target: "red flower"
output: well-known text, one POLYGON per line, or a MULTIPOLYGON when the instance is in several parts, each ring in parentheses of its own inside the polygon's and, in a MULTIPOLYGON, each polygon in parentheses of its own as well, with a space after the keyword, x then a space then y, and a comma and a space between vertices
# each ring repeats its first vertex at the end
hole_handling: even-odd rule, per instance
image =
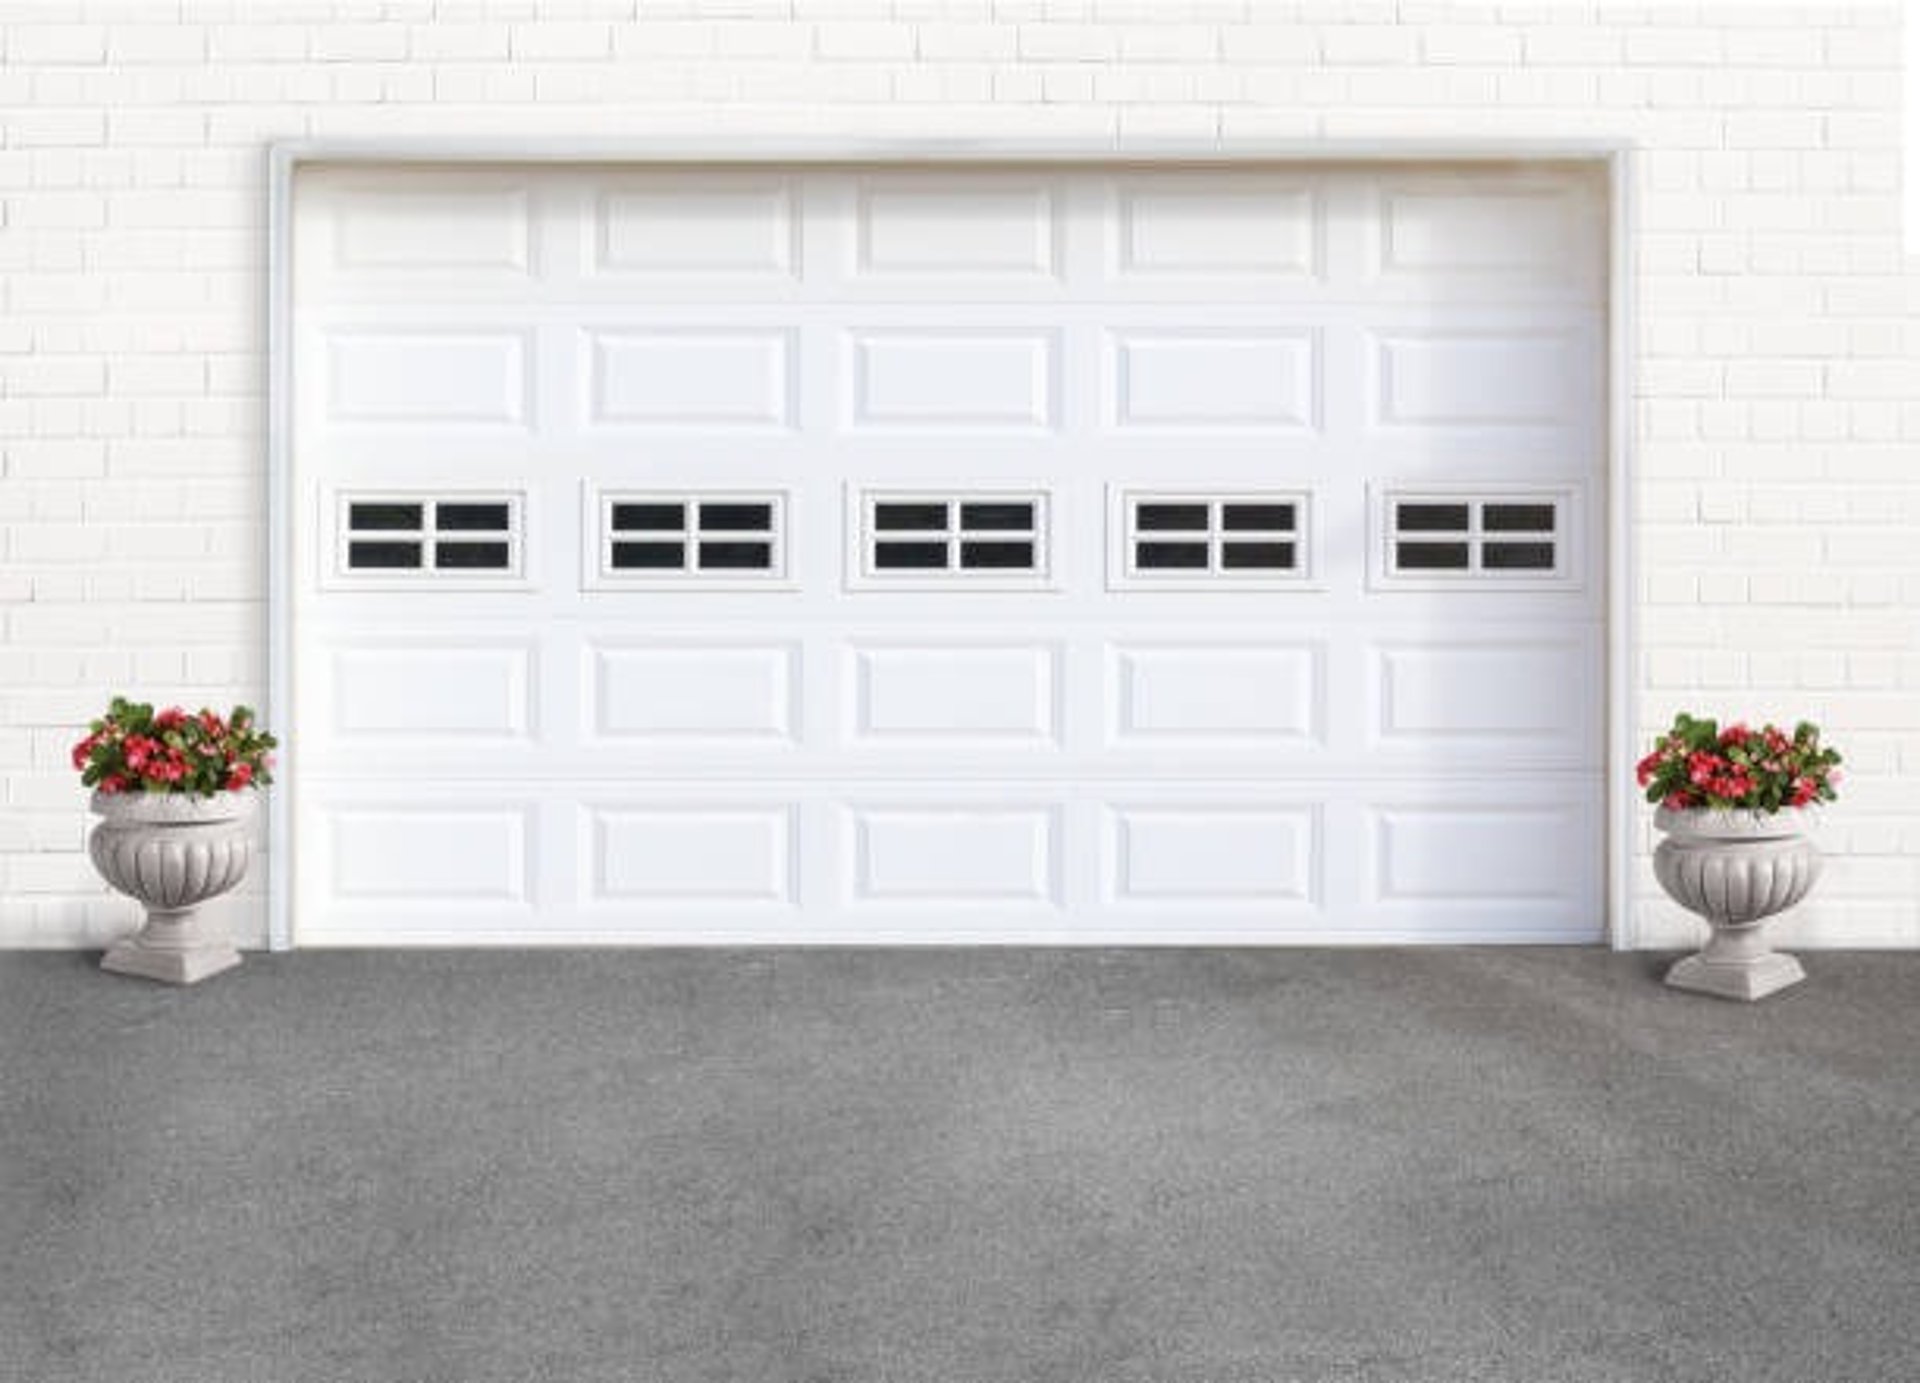
POLYGON ((199 718, 201 724, 210 735, 217 737, 223 737, 226 733, 226 725, 219 716, 209 709, 202 711, 199 718))
POLYGON ((72 764, 75 770, 84 769, 99 741, 100 736, 90 735, 73 745, 72 753, 72 764))
POLYGON ((99 785, 99 791, 105 794, 115 794, 123 792, 127 785, 126 779, 118 774, 110 774, 103 778, 99 785))
POLYGON ((1706 786, 1728 766, 1725 760, 1719 756, 1703 751, 1694 751, 1687 758, 1689 781, 1696 786, 1706 786))
POLYGON ((164 709, 153 716, 153 724, 158 729, 164 731, 180 728, 188 719, 187 713, 178 706, 164 709))
POLYGON ((225 786, 229 790, 239 790, 246 787, 251 783, 253 772, 251 765, 242 762, 233 765, 228 774, 225 786))
POLYGON ((1662 805, 1670 809, 1679 810, 1690 808, 1696 805, 1696 800, 1693 795, 1683 790, 1677 790, 1664 797, 1662 805))
POLYGON ((1726 727, 1720 732, 1719 740, 1722 745, 1744 745, 1751 737, 1751 732, 1745 724, 1740 721, 1726 727))
POLYGON ((127 736, 124 747, 128 767, 136 771, 142 770, 152 755, 159 751, 161 747, 155 740, 135 734, 127 736))
POLYGON ((1795 781, 1789 801, 1792 806, 1797 807, 1804 806, 1817 796, 1818 788, 1813 779, 1803 776, 1795 781))
POLYGON ((1636 778, 1639 785, 1644 788, 1651 780, 1661 760, 1661 753, 1658 749, 1643 757, 1636 765, 1636 778))

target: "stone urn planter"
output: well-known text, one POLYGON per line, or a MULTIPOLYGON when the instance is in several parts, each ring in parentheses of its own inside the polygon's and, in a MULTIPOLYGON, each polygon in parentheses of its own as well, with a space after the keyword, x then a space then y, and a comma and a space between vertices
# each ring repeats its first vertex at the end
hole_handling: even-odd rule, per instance
POLYGON ((108 950, 101 964, 105 970, 179 984, 191 984, 238 965, 241 958, 226 927, 201 911, 200 905, 233 889, 244 879, 251 855, 250 831, 256 795, 250 791, 220 791, 209 796, 137 792, 93 793, 91 810, 102 818, 89 839, 90 858, 109 885, 146 906, 148 918, 142 930, 108 950))
POLYGON ((1652 858, 1656 877, 1670 898, 1707 921, 1713 933, 1703 950, 1676 963, 1665 977, 1670 986, 1751 1002, 1805 979, 1803 967, 1793 956, 1771 950, 1765 936, 1765 921, 1802 901, 1821 873, 1821 855, 1807 833, 1808 811, 1791 807, 1772 812, 1699 808, 1677 810, 1664 807, 1655 813, 1654 824, 1664 835, 1652 858))

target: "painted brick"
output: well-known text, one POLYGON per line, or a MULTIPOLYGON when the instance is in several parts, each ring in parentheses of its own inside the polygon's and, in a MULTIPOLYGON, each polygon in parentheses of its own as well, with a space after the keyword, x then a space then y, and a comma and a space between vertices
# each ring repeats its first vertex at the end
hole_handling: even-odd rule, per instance
MULTIPOLYGON (((873 133, 959 137, 1310 139, 1341 134, 1436 137, 1586 134, 1633 140, 1637 151, 1636 408, 1644 634, 1635 664, 1651 710, 1789 703, 1828 715, 1861 780, 1838 816, 1834 904, 1801 921, 1822 943, 1920 944, 1920 823, 1907 782, 1920 768, 1920 577, 1910 533, 1920 523, 1919 272, 1897 243, 1899 76, 1892 7, 1376 0, 644 0, 560 0, 434 6, 423 0, 291 0, 270 10, 219 0, 171 0, 160 23, 139 3, 22 13, 5 26, 0 102, 10 108, 0 163, 0 601, 0 946, 99 940, 132 920, 79 863, 85 821, 57 748, 107 683, 220 702, 260 692, 262 141, 308 135, 570 136, 585 130, 713 137, 873 133)), ((1640 914, 1651 928, 1683 928, 1640 868, 1640 914)))

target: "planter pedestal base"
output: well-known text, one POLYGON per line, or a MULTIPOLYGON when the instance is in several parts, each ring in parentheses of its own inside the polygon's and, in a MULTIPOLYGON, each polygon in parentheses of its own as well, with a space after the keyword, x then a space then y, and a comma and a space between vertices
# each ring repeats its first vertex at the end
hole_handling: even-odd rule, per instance
POLYGON ((1769 952, 1751 959, 1716 962, 1703 953, 1684 958, 1673 965, 1666 974, 1666 983, 1677 988, 1731 999, 1752 1002, 1805 980, 1805 972, 1798 959, 1785 953, 1769 952))
POLYGON ((242 958, 222 929, 206 927, 193 909, 174 913, 150 912, 147 924, 139 932, 109 949, 100 964, 103 970, 179 985, 190 985, 239 965, 242 958))

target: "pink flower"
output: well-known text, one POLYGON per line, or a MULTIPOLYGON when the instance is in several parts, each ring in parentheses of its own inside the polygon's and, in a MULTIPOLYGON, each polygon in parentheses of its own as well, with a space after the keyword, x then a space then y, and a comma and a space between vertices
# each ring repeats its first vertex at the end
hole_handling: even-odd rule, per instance
POLYGON ((1661 804, 1669 809, 1678 810, 1688 809, 1696 805, 1696 800, 1693 795, 1683 790, 1677 790, 1666 796, 1661 804))
POLYGON ((83 770, 99 742, 99 736, 89 735, 74 745, 72 751, 72 765, 75 770, 83 770))
POLYGON ((251 765, 243 762, 232 765, 228 774, 225 786, 229 790, 239 790, 245 788, 251 783, 253 772, 251 765))
POLYGON ((98 790, 104 794, 117 794, 122 792, 126 789, 127 783, 125 778, 117 774, 110 774, 101 780, 98 790))
POLYGON ((164 709, 154 716, 153 723, 157 729, 164 731, 180 728, 188 720, 187 713, 178 706, 164 709))

